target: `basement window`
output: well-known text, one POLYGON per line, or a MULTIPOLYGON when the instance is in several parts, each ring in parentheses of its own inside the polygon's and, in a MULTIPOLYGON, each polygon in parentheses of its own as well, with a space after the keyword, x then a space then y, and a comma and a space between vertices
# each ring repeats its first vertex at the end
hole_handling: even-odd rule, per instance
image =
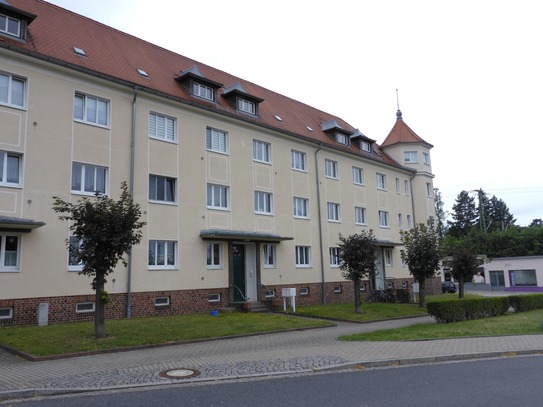
POLYGON ((342 286, 335 286, 334 289, 334 293, 342 293, 342 286))
POLYGON ((5 308, 0 308, 0 319, 11 319, 13 316, 13 308, 9 307, 5 308))
POLYGON ((212 293, 208 295, 208 302, 212 303, 216 302, 220 302, 221 300, 221 294, 219 293, 212 293))
POLYGON ((270 290, 266 290, 265 295, 266 298, 274 298, 276 293, 275 290, 276 289, 268 289, 270 290))
POLYGON ((302 287, 300 290, 300 295, 303 296, 308 296, 309 294, 309 288, 307 287, 302 287))
POLYGON ((166 296, 162 297, 156 297, 154 301, 155 308, 156 307, 160 307, 169 306, 170 304, 170 297, 166 296))
POLYGON ((84 302, 80 303, 77 303, 76 306, 76 313, 90 313, 95 311, 95 303, 93 302, 84 302))

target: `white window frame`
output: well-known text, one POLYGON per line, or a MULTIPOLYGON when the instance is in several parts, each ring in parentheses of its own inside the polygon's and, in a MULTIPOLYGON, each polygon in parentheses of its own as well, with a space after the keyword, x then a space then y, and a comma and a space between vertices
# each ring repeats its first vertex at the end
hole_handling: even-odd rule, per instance
POLYGON ((71 187, 71 191, 73 194, 86 195, 94 195, 98 192, 108 195, 108 178, 109 172, 107 167, 91 164, 76 162, 72 162, 71 187), (101 170, 103 173, 103 191, 98 190, 100 186, 97 181, 97 180, 101 170), (92 177, 92 189, 94 190, 87 189, 87 176, 92 177), (74 178, 77 174, 79 177, 79 189, 74 188, 75 178, 74 178))
POLYGON ((22 242, 22 237, 20 234, 8 232, 0 233, 0 272, 20 272, 20 262, 22 242), (6 250, 7 240, 9 238, 16 238, 16 250, 14 254, 12 249, 9 256, 6 250), (6 264, 7 261, 10 264, 6 264))
POLYGON ((277 245, 273 244, 263 244, 263 264, 264 268, 276 268, 276 249, 277 245))
POLYGON ((193 96, 206 100, 213 101, 215 100, 215 90, 211 87, 199 82, 193 81, 191 85, 191 92, 193 96))
POLYGON ((89 302, 82 302, 76 303, 76 313, 90 313, 95 312, 95 302, 89 302), (91 308, 89 309, 80 309, 82 308, 91 308))
POLYGON ((1 307, 0 310, 0 320, 5 319, 12 319, 13 317, 13 307, 1 307), (3 311, 7 311, 7 315, 2 315, 1 312, 3 311))
POLYGON ((229 154, 228 137, 228 132, 207 126, 206 131, 206 150, 210 151, 223 154, 229 154))
POLYGON ((76 236, 69 236, 68 241, 69 246, 68 255, 68 271, 73 271, 78 272, 83 270, 83 264, 79 259, 76 263, 76 257, 72 253, 72 246, 78 250, 81 243, 81 239, 76 236))
POLYGON ((409 215, 405 215, 407 216, 407 229, 410 230, 412 226, 411 223, 411 215, 407 214, 409 215))
POLYGON ((349 145, 349 140, 350 140, 348 136, 342 133, 338 132, 336 134, 336 142, 343 145, 349 145))
POLYGON ((18 108, 24 108, 26 103, 26 79, 21 77, 4 72, 0 72, 0 105, 5 105, 18 108))
POLYGON ((365 207, 363 207, 355 206, 355 224, 358 225, 367 225, 367 212, 365 207))
POLYGON ((384 251, 385 262, 385 266, 390 267, 394 266, 393 265, 393 258, 392 249, 389 248, 385 248, 384 251))
POLYGON ((367 141, 363 140, 360 141, 360 146, 361 150, 366 152, 370 153, 372 152, 371 145, 372 144, 367 141))
POLYGON ((273 194, 268 192, 260 191, 254 191, 254 209, 255 213, 269 215, 273 214, 273 194))
POLYGON ((175 178, 151 174, 149 176, 149 194, 148 198, 151 202, 172 204, 176 202, 177 182, 175 178), (159 189, 162 183, 162 191, 159 189))
POLYGON ((221 300, 221 294, 219 293, 212 293, 208 294, 208 302, 211 303, 220 302, 221 300))
POLYGON ((425 165, 429 165, 431 164, 430 161, 430 154, 425 152, 423 152, 423 161, 425 165))
POLYGON ((224 210, 229 210, 229 186, 218 184, 207 183, 207 208, 211 209, 224 210))
POLYGON ((256 161, 269 164, 271 163, 271 144, 257 139, 253 139, 253 160, 256 161))
POLYGON ((307 268, 311 267, 312 262, 311 261, 311 246, 297 245, 296 245, 295 249, 296 267, 299 268, 307 268))
POLYGON ((404 180, 404 192, 406 196, 408 196, 410 192, 409 189, 409 184, 408 180, 404 180))
POLYGON ((219 242, 206 242, 206 269, 223 269, 223 244, 219 242))
POLYGON ((256 103, 252 101, 242 98, 238 98, 237 101, 237 109, 242 112, 252 115, 256 115, 256 103))
POLYGON ((364 171, 362 168, 353 166, 352 168, 353 184, 360 185, 364 185, 364 171))
POLYGON ((338 247, 330 247, 329 250, 329 264, 331 268, 337 268, 340 266, 341 260, 341 255, 340 248, 338 247))
POLYGON ((168 296, 162 296, 160 297, 155 297, 154 302, 154 306, 157 307, 166 307, 171 305, 171 298, 168 296))
POLYGON ((433 198, 433 191, 432 184, 429 182, 427 182, 426 185, 426 189, 427 197, 431 198, 432 196, 433 198))
POLYGON ((325 159, 325 177, 332 179, 339 179, 338 170, 338 162, 333 160, 327 159, 325 159))
POLYGON ((379 227, 384 228, 390 228, 389 217, 389 213, 388 211, 380 210, 378 211, 379 223, 379 227))
POLYGON ((21 179, 22 169, 22 155, 20 154, 3 151, 0 151, 0 186, 7 186, 18 187, 22 185, 21 179), (16 174, 11 174, 16 169, 7 164, 15 158, 17 159, 16 174), (12 180, 14 175, 16 175, 17 181, 12 180))
POLYGON ((109 127, 110 111, 110 101, 106 99, 90 95, 80 92, 76 92, 74 96, 74 112, 73 116, 75 121, 76 121, 101 127, 109 127), (95 103, 95 110, 93 115, 90 106, 95 103), (81 101, 81 106, 75 102, 79 100, 81 101), (106 117, 103 117, 104 113, 106 117))
POLYGON ((403 216, 400 212, 398 215, 398 219, 399 229, 403 229, 403 216))
POLYGON ((386 191, 387 190, 386 175, 381 173, 376 173, 376 181, 377 189, 386 191))
POLYGON ((300 296, 308 296, 309 294, 309 287, 304 287, 300 288, 300 296))
POLYGON ((396 193, 400 194, 401 192, 400 179, 398 178, 395 179, 396 193))
POLYGON ((163 141, 174 142, 176 141, 176 119, 172 117, 164 115, 154 112, 150 112, 149 114, 148 133, 149 137, 163 141))
POLYGON ((177 269, 177 260, 178 256, 177 251, 178 246, 176 241, 171 240, 149 239, 148 244, 148 269, 150 270, 177 269), (161 248, 163 252, 159 257, 161 248), (159 262, 161 256, 163 258, 159 262))
POLYGON ((306 153, 296 150, 291 150, 291 168, 298 171, 307 172, 307 157, 306 153))
POLYGON ((309 201, 307 198, 299 197, 293 197, 293 213, 295 218, 305 219, 309 219, 309 201))
POLYGON ((416 151, 404 151, 404 162, 407 163, 418 163, 418 152, 416 151))
POLYGON ((21 38, 21 34, 22 24, 21 20, 8 16, 4 14, 0 14, 0 18, 1 17, 6 20, 2 27, 2 25, 0 25, 0 32, 3 33, 16 37, 21 38), (17 28, 16 32, 10 29, 10 22, 14 22, 17 24, 17 28))
POLYGON ((333 222, 339 222, 341 221, 341 217, 340 204, 338 203, 331 202, 327 202, 327 217, 328 221, 333 222))
POLYGON ((265 298, 275 298, 276 294, 276 290, 274 289, 266 289, 265 292, 265 298))

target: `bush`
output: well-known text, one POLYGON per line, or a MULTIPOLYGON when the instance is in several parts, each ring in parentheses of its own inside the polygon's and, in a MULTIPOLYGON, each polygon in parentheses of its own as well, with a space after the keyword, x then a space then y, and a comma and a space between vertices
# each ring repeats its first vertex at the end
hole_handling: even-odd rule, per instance
POLYGON ((530 294, 526 295, 519 295, 509 296, 510 305, 514 310, 516 312, 524 312, 539 309, 543 309, 543 294, 530 294))
POLYGON ((443 323, 456 322, 461 321, 465 319, 465 313, 463 305, 462 306, 463 301, 455 300, 448 301, 432 302, 427 303, 427 310, 429 315, 435 318, 438 323, 443 323))
POLYGON ((427 305, 428 314, 436 319, 437 323, 445 323, 476 319, 504 315, 508 310, 510 305, 508 297, 488 297, 490 298, 454 300, 435 302, 429 302, 427 305))

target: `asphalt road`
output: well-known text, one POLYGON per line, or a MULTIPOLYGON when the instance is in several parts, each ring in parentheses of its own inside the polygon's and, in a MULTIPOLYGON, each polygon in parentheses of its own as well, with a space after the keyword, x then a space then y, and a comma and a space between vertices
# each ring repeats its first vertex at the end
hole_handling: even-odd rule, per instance
POLYGON ((200 384, 187 384, 175 386, 70 395, 19 401, 13 400, 2 402, 0 406, 61 407, 100 407, 111 406, 120 407, 223 406, 259 406, 383 406, 392 407, 455 406, 540 406, 543 399, 543 355, 537 355, 472 361, 362 370, 334 371, 323 373, 249 379, 200 384))

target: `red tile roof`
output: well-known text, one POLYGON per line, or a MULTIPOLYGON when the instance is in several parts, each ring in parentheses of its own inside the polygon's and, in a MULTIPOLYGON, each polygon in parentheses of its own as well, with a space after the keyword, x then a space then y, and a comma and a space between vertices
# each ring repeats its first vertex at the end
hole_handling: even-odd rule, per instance
POLYGON ((425 145, 430 148, 434 147, 429 143, 428 143, 416 134, 404 121, 401 114, 398 110, 396 122, 386 138, 381 145, 382 149, 392 145, 399 143, 421 143, 425 145))
POLYGON ((272 129, 306 139, 397 167, 397 163, 381 151, 377 154, 367 154, 359 149, 358 143, 343 147, 321 129, 321 123, 333 120, 343 129, 353 131, 353 127, 340 118, 262 87, 112 28, 93 20, 41 0, 8 0, 11 6, 38 16, 28 26, 28 34, 26 43, 0 35, 0 46, 27 53, 63 65, 124 83, 128 86, 137 86, 141 89, 159 93, 184 103, 200 106, 272 129), (250 95, 263 100, 259 105, 259 117, 252 117, 237 111, 231 103, 221 96, 224 88, 218 89, 216 102, 207 103, 190 95, 186 88, 175 80, 181 71, 190 70, 195 65, 203 76, 213 82, 229 87, 239 82, 243 89, 250 95), (88 57, 77 56, 73 47, 82 48, 88 57), (143 69, 150 77, 142 77, 136 69, 143 69), (282 118, 282 123, 276 119, 276 115, 282 118), (312 133, 307 127, 313 128, 312 133))

